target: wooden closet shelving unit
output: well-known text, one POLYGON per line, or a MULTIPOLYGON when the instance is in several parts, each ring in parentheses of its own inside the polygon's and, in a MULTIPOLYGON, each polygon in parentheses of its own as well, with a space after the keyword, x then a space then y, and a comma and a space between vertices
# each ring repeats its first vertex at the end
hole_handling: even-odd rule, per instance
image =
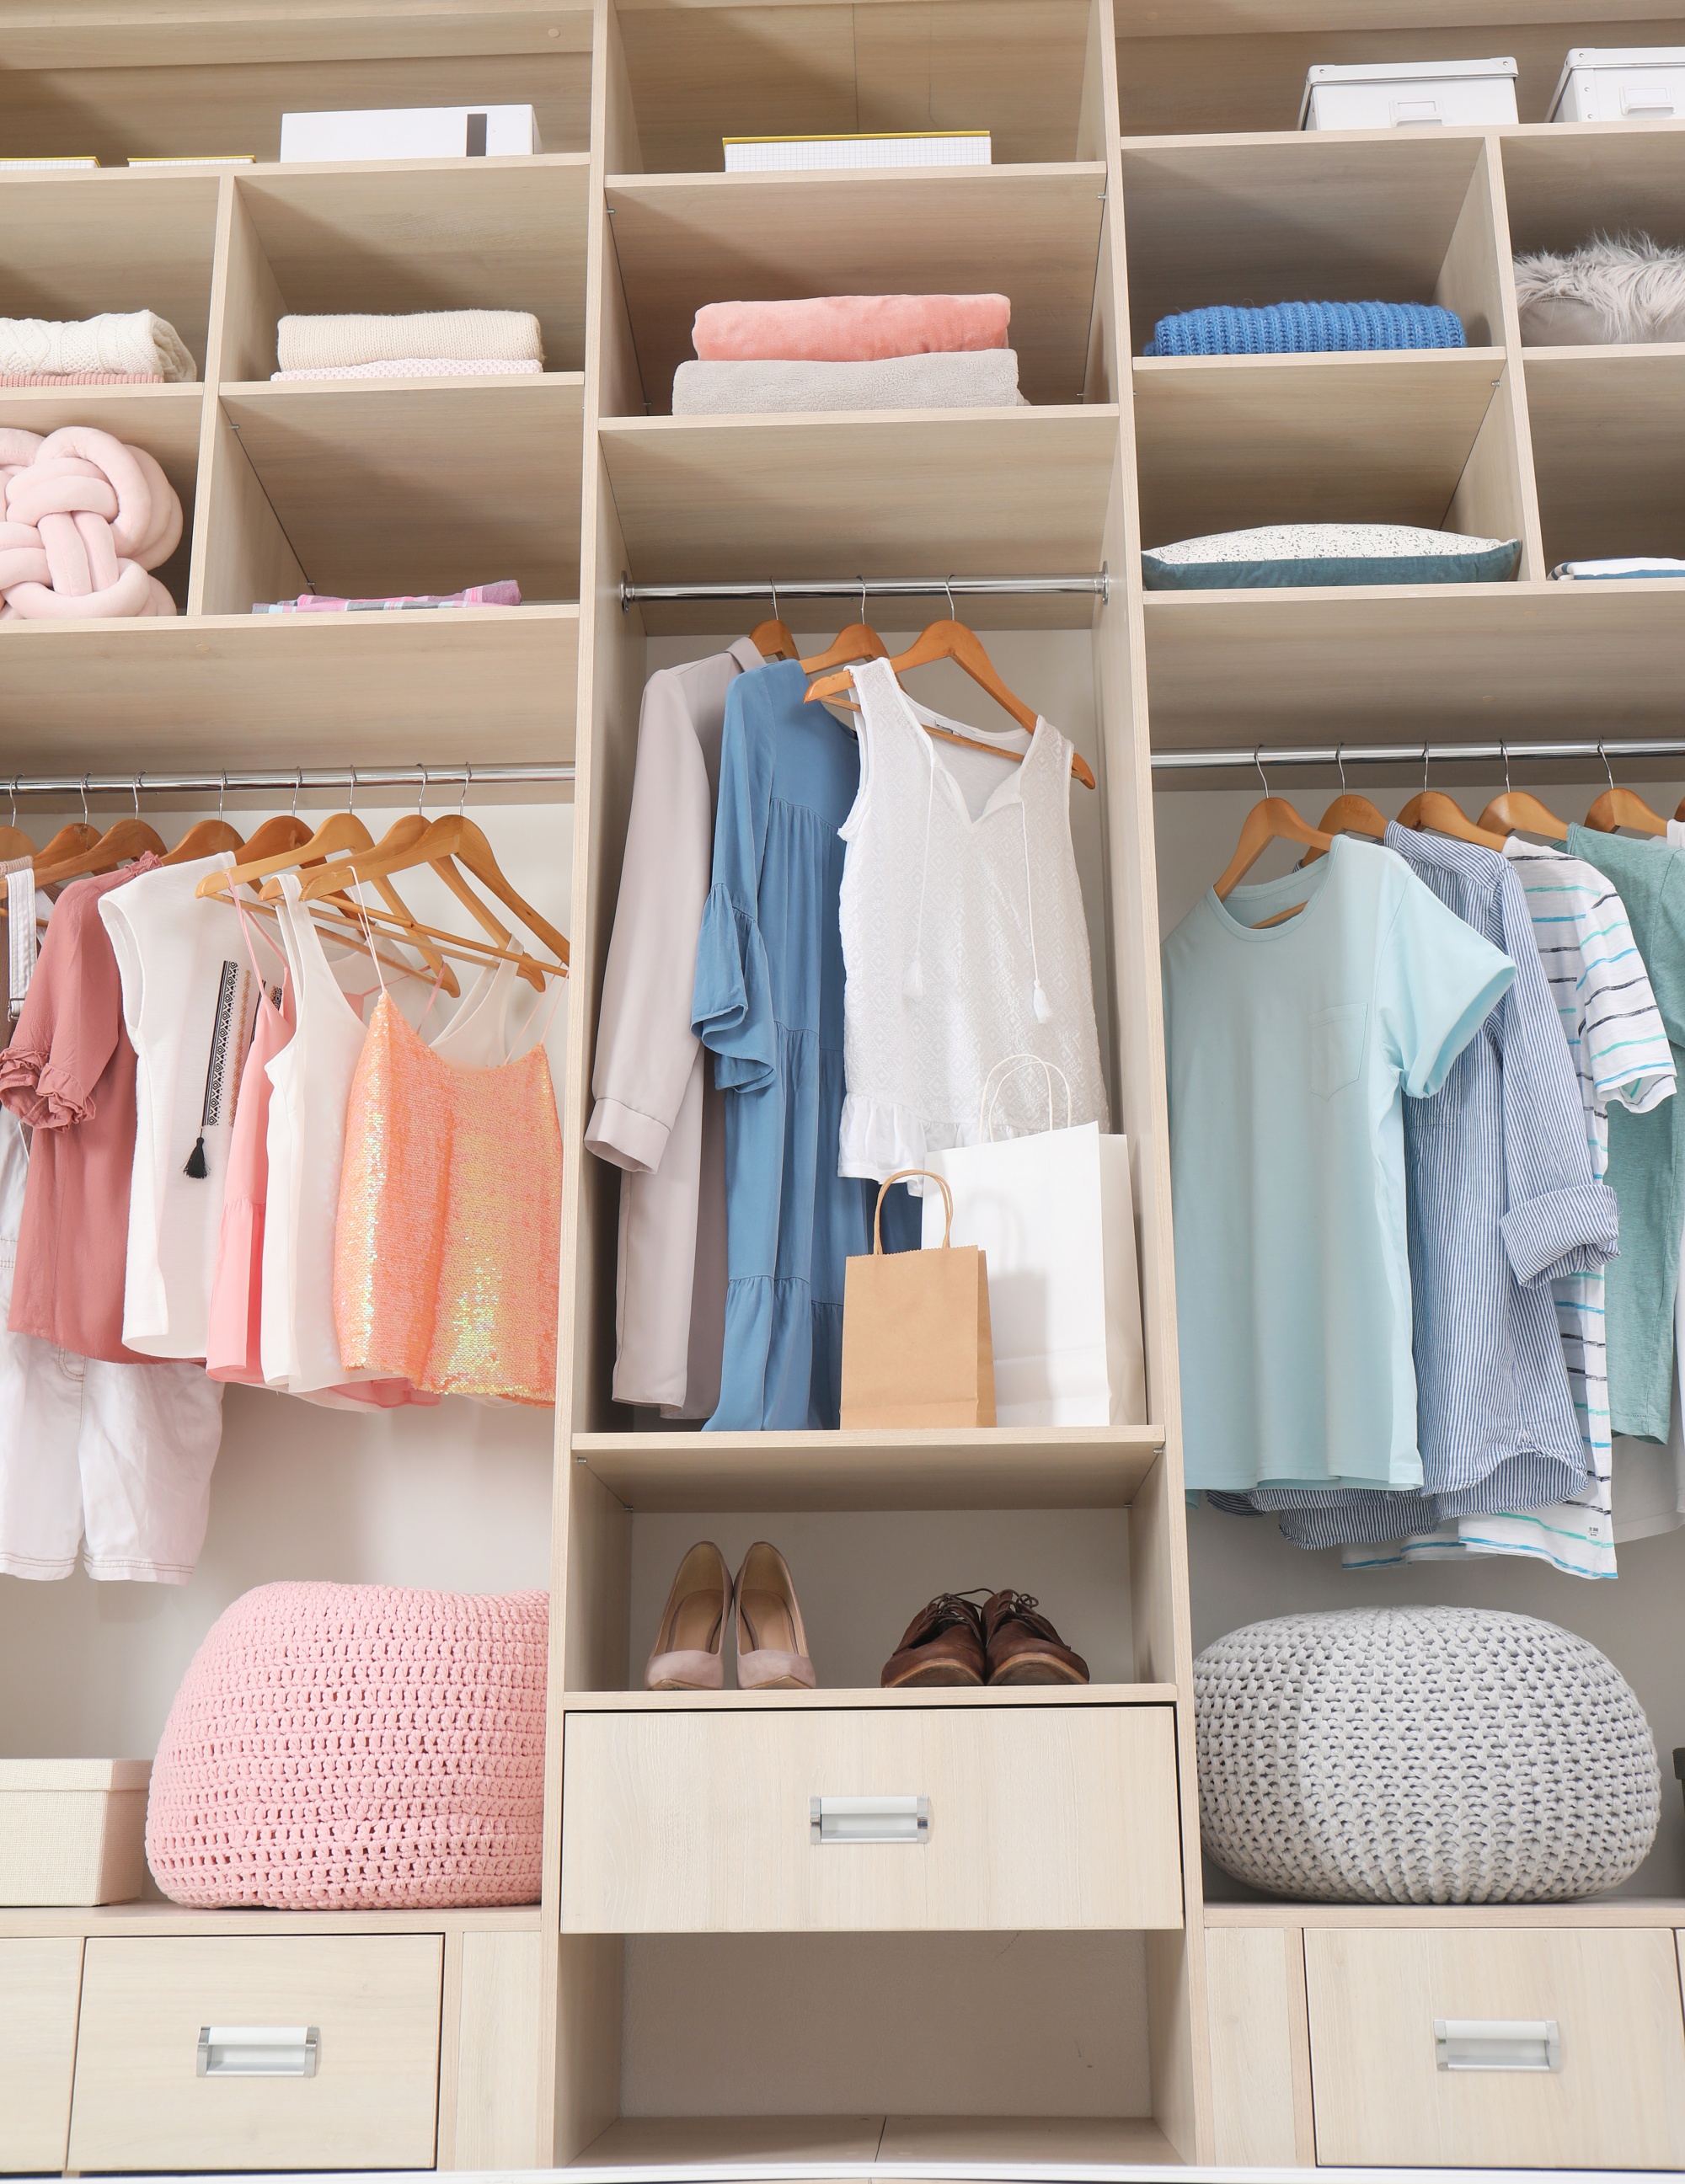
MULTIPOLYGON (((201 383, 0 395, 0 423, 88 420, 158 454, 191 510, 170 621, 0 632, 0 775, 215 761, 232 733, 265 763, 576 760, 571 1026, 557 1391, 544 1896, 539 1906, 482 1914, 0 1913, 0 2168, 443 2167, 655 2161, 1290 2161, 1348 2157, 1331 2034, 1315 2022, 1318 1935, 1447 1933, 1578 1985, 1571 2015, 1611 1973, 1549 1958, 1581 1931, 1670 1950, 1685 1903, 1567 1914, 1346 1914, 1286 1906, 1202 1908, 1163 1072, 1151 749, 1405 727, 1490 737, 1498 719, 1582 733, 1672 717, 1680 595, 1627 584, 1565 590, 1545 581, 1571 553, 1676 549, 1685 349, 1522 354, 1511 245, 1572 242, 1600 224, 1685 233, 1685 131, 1669 125, 1301 137, 1291 129, 1306 64, 1373 54, 1515 49, 1540 114, 1562 50, 1591 36, 1567 4, 1492 0, 1480 29, 1443 27, 1442 0, 13 0, 0 77, 0 139, 14 153, 254 153, 227 171, 0 174, 0 310, 63 317, 146 305, 172 319, 202 361, 201 383), (1114 1125, 1133 1146, 1151 1425, 1113 1432, 696 1435, 648 1429, 611 1397, 617 1178, 585 1154, 596 1003, 617 899, 641 694, 659 640, 741 634, 742 608, 718 602, 623 604, 621 583, 1108 571, 1105 603, 1051 596, 968 603, 979 627, 1038 635, 1095 693, 1091 733, 1071 723, 1100 781, 1097 999, 1114 1125), (1129 1511, 1122 1646, 1108 1678, 1075 1691, 654 1696, 634 1688, 650 1631, 633 1616, 634 1546, 671 1514, 776 1511, 851 1524, 874 1512, 1129 1511), (1025 393, 1019 412, 676 420, 665 412, 701 303, 738 293, 1000 288, 1012 301, 1025 393), (1139 552, 1175 536, 1312 516, 1442 523, 1522 542, 1520 577, 1491 587, 1145 597, 1139 552), (271 385, 277 316, 285 312, 511 305, 536 309, 550 366, 541 379, 271 385), (1451 304, 1470 327, 1458 354, 1145 359, 1158 313, 1202 301, 1361 293, 1451 304), (283 169, 274 164, 286 108, 456 103, 536 104, 547 150, 529 160, 283 169), (350 2120, 301 2121, 284 2086, 232 2092, 215 2124, 170 2042, 214 2006, 279 2023, 279 2008, 335 2018, 354 2055, 350 2120), (985 171, 725 176, 721 134, 987 126, 997 164, 985 171), (514 574, 531 603, 515 613, 252 618, 252 601, 320 589, 448 588, 514 574), (1018 2092, 1024 2019, 951 1940, 993 1935, 1050 2029, 1046 2082, 1099 2025, 1108 2061, 1052 2114, 1018 2092), (918 1852, 811 1850, 812 1791, 918 1790, 940 1816, 918 1852), (974 2048, 971 2113, 909 2114, 974 2048), (391 1951, 438 1940, 382 2017, 391 1951), (862 2064, 879 2019, 907 2024, 904 2055, 862 2064), (797 2062, 763 2064, 750 2028, 777 2023, 797 2062), (137 1958, 159 1948, 144 2010, 121 2001, 137 1958), (801 2044, 834 1978, 844 2028, 801 2044)), ((1685 2031, 1632 2053, 1610 2109, 1684 2132, 1685 2031)), ((1504 2109, 1506 2159, 1580 2142, 1531 2138, 1504 2109)))

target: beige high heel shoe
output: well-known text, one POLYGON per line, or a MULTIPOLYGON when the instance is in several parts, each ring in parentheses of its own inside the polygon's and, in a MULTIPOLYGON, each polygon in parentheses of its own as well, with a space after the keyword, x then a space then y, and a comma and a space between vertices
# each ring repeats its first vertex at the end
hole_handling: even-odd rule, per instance
POLYGON ((750 1546, 734 1583, 738 1618, 737 1680, 739 1690, 816 1688, 816 1677, 790 1573, 781 1552, 764 1540, 750 1546))
POLYGON ((733 1580, 721 1550, 711 1540, 696 1543, 683 1558, 673 1580, 645 1673, 645 1687, 652 1691, 697 1690, 715 1691, 723 1688, 724 1641, 733 1607, 733 1580))

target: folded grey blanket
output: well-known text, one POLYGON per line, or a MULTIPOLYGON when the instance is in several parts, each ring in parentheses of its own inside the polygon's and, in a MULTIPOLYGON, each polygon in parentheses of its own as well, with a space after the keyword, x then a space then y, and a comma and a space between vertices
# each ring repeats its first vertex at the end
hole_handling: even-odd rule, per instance
POLYGON ((673 415, 1016 406, 1021 404, 1015 350, 1000 349, 923 354, 861 362, 817 362, 797 360, 685 361, 674 375, 673 415))
POLYGON ((415 358, 543 359, 539 324, 531 313, 497 309, 466 309, 410 315, 284 315, 277 328, 277 364, 282 371, 308 370, 415 358))

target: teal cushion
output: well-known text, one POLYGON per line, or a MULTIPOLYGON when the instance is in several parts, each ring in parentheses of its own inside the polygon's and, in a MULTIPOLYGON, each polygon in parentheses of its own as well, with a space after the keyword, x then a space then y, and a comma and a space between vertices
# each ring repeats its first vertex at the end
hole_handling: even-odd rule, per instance
POLYGON ((1482 538, 1405 526, 1329 524, 1267 526, 1190 539, 1142 553, 1145 588, 1154 591, 1368 585, 1496 582, 1511 579, 1520 557, 1519 541, 1482 538))

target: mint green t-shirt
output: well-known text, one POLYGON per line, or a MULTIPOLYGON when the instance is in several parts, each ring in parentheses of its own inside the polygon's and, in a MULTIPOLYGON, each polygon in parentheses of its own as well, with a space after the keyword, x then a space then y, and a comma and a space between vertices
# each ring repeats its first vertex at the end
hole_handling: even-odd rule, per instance
POLYGON ((1178 1320, 1187 1485, 1241 1492, 1257 1485, 1420 1486, 1401 1095, 1431 1095, 1514 978, 1513 964, 1446 906, 1388 850, 1340 836, 1327 857, 1274 882, 1234 889, 1225 904, 1210 890, 1163 944, 1178 1320), (1296 902, 1306 906, 1280 924, 1262 924, 1296 902))

